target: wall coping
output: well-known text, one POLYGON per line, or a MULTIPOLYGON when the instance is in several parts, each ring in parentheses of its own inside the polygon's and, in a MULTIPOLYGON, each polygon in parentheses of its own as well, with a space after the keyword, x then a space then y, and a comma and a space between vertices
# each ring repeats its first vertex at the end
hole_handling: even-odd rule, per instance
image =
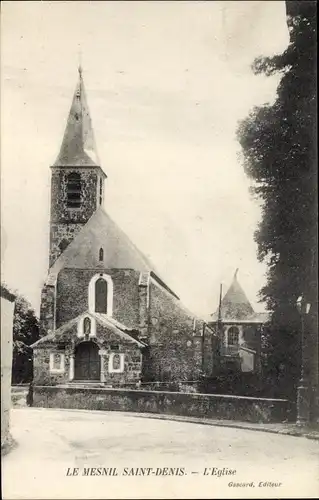
POLYGON ((84 391, 96 393, 104 392, 109 393, 137 393, 143 395, 151 394, 154 395, 158 395, 173 394, 183 396, 202 397, 216 399, 218 398, 244 400, 260 402, 274 402, 272 403, 281 402, 288 402, 288 400, 286 399, 263 398, 257 397, 216 394, 196 393, 188 392, 166 391, 135 390, 131 389, 122 388, 86 387, 74 387, 70 384, 61 384, 53 386, 40 386, 38 385, 34 386, 34 390, 41 389, 52 391, 56 391, 60 389, 66 389, 72 392, 80 391, 84 391))

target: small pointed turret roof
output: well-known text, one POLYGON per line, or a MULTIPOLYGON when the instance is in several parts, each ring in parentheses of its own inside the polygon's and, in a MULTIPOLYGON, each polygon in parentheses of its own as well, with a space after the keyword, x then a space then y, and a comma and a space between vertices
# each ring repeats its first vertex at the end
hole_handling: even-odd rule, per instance
MULTIPOLYGON (((222 300, 221 305, 221 321, 233 320, 237 320, 237 321, 253 319, 255 316, 255 312, 244 291, 238 281, 237 277, 238 269, 236 269, 232 282, 228 290, 222 300)), ((216 311, 212 316, 213 320, 218 320, 218 307, 216 311)))
POLYGON ((53 166, 98 166, 100 165, 96 147, 92 123, 86 98, 81 65, 78 69, 79 75, 78 82, 74 94, 66 126, 62 143, 59 154, 53 166))

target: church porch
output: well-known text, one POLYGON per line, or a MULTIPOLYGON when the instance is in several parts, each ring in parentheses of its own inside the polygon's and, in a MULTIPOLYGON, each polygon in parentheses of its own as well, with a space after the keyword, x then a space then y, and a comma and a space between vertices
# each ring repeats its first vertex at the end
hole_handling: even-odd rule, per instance
POLYGON ((53 334, 49 334, 33 345, 34 355, 34 383, 41 385, 55 385, 65 384, 86 386, 109 387, 124 385, 134 385, 140 381, 142 368, 142 352, 145 345, 120 329, 118 323, 113 320, 89 313, 84 313, 61 327, 53 334))

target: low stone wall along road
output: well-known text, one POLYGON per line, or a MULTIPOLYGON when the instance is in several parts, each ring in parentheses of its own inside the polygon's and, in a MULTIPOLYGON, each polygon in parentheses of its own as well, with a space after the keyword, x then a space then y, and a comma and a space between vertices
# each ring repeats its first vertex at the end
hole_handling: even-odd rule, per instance
POLYGON ((131 413, 31 408, 19 408, 11 410, 11 430, 17 445, 10 453, 2 458, 3 498, 7 500, 22 499, 57 499, 186 498, 296 498, 317 497, 319 492, 318 473, 318 442, 303 438, 246 430, 148 418, 131 413))

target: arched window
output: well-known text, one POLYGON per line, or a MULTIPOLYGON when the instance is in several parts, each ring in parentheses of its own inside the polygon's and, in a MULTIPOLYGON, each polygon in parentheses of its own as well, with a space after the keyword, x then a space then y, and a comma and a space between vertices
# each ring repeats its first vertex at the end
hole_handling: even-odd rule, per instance
POLYGON ((99 185, 99 202, 100 206, 102 204, 103 196, 103 182, 102 178, 100 178, 99 185))
POLYGON ((88 308, 90 312, 94 313, 94 312, 106 314, 111 317, 113 313, 113 282, 112 277, 106 274, 100 273, 93 276, 90 281, 88 288, 88 308))
POLYGON ((237 346, 239 342, 239 329, 236 327, 232 327, 228 329, 227 335, 228 345, 231 346, 237 346))
POLYGON ((102 278, 100 278, 96 281, 95 286, 95 312, 100 313, 107 313, 107 297, 108 289, 107 282, 102 278))
POLYGON ((84 334, 86 335, 90 335, 91 333, 91 319, 89 317, 85 317, 84 319, 83 326, 84 334))
POLYGON ((104 258, 104 252, 103 248, 100 248, 99 253, 99 261, 102 262, 103 262, 104 258))
POLYGON ((79 208, 81 204, 81 177, 79 173, 73 172, 67 176, 67 184, 66 188, 67 196, 67 207, 70 208, 79 208))

